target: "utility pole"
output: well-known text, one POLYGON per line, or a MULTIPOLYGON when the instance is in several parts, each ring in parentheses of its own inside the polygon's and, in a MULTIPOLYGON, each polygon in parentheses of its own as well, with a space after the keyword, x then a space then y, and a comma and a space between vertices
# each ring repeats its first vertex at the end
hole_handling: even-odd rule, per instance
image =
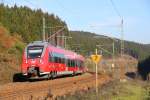
POLYGON ((43 17, 43 41, 46 41, 45 36, 45 17, 43 17))
MULTIPOLYGON (((122 62, 124 59, 123 60, 124 50, 124 33, 123 26, 124 22, 122 17, 121 22, 121 56, 122 60, 121 58, 122 62)), ((120 70, 121 74, 120 72, 121 76, 120 79, 121 81, 125 81, 125 75, 124 77, 125 71, 125 65, 122 65, 121 68, 121 72, 120 70)))
POLYGON ((113 55, 113 61, 112 68, 116 67, 115 66, 115 46, 114 39, 112 45, 113 49, 113 53, 112 51, 113 55))
MULTIPOLYGON (((98 95, 98 76, 97 73, 98 75, 97 63, 96 64, 96 98, 98 95)), ((97 48, 96 50, 96 56, 97 54, 97 48)))
POLYGON ((121 58, 123 56, 124 52, 124 37, 123 26, 124 22, 123 21, 123 17, 121 20, 121 58))

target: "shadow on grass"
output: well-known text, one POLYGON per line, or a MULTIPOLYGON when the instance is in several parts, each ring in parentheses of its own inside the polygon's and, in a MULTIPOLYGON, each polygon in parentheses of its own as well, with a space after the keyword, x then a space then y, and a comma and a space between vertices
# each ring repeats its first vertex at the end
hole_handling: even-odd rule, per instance
POLYGON ((130 78, 135 79, 136 77, 136 73, 134 72, 127 72, 125 75, 130 78))

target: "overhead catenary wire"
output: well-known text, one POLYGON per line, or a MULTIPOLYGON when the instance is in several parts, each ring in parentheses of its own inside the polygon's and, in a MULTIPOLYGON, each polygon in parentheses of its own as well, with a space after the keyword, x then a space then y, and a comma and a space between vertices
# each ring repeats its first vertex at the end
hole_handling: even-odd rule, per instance
MULTIPOLYGON (((121 57, 123 57, 124 51, 124 29, 123 31, 124 23, 123 16, 121 16, 121 15, 113 1, 114 0, 110 0, 111 4, 112 4, 113 8, 118 16, 120 17, 121 22, 120 26, 121 32, 121 57)), ((120 80, 124 81, 125 79, 124 72, 125 74, 125 67, 124 64, 121 68, 121 72, 120 75, 121 73, 120 80)))
POLYGON ((120 13, 115 4, 113 1, 114 0, 110 0, 111 3, 114 10, 118 16, 122 19, 122 17, 120 13))
POLYGON ((121 57, 124 53, 124 33, 123 29, 124 25, 123 26, 124 22, 123 17, 120 13, 115 4, 113 1, 114 0, 110 0, 111 3, 114 10, 119 17, 121 21, 120 23, 121 35, 121 57))

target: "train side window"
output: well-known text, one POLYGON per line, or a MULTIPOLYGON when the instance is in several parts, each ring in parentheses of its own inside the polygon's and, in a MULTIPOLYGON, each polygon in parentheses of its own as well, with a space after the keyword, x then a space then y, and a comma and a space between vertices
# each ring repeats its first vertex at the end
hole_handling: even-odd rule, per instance
POLYGON ((76 62, 76 66, 78 67, 78 59, 76 62))
POLYGON ((75 67, 75 60, 72 60, 72 66, 75 67))
POLYGON ((49 52, 49 62, 54 62, 54 56, 53 58, 49 52))
POLYGON ((64 64, 65 64, 65 59, 63 58, 61 58, 61 63, 64 64))
POLYGON ((69 59, 66 59, 66 64, 68 68, 69 66, 69 59))
POLYGON ((70 60, 70 67, 72 67, 72 60, 70 60))
POLYGON ((71 60, 69 60, 69 67, 71 67, 71 60))
POLYGON ((76 60, 74 60, 74 65, 76 68, 76 60))
POLYGON ((65 63, 67 67, 68 65, 68 60, 66 59, 64 59, 64 63, 65 63))
POLYGON ((71 67, 71 61, 72 60, 68 59, 68 67, 71 67))
POLYGON ((81 61, 78 61, 79 65, 77 66, 81 67, 81 61))
POLYGON ((70 67, 70 61, 71 60, 67 59, 67 66, 70 67))
POLYGON ((61 63, 61 58, 57 57, 57 63, 61 63))
POLYGON ((78 61, 76 59, 76 67, 78 67, 78 61))
POLYGON ((57 58, 56 57, 52 57, 54 58, 54 62, 56 63, 57 58))
POLYGON ((49 57, 48 61, 51 62, 52 61, 50 53, 49 52, 49 56, 48 59, 49 57))
POLYGON ((75 60, 71 60, 71 66, 74 67, 75 67, 75 60))
POLYGON ((58 63, 61 63, 61 58, 58 57, 58 63))
POLYGON ((80 67, 80 61, 78 59, 77 63, 77 67, 80 67))
POLYGON ((54 62, 57 63, 58 63, 58 57, 54 57, 54 62))
POLYGON ((71 65, 73 68, 73 60, 71 60, 71 65))

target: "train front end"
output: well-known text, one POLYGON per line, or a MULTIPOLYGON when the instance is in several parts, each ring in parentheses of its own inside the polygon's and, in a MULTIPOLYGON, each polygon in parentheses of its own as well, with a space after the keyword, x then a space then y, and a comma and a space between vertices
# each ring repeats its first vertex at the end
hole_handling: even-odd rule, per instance
POLYGON ((47 59, 46 55, 45 52, 46 54, 47 43, 41 42, 33 42, 35 43, 30 43, 25 49, 23 55, 22 64, 21 71, 22 69, 22 74, 28 78, 37 78, 41 77, 44 73, 45 72, 45 68, 47 65, 47 63, 45 59, 47 59))

